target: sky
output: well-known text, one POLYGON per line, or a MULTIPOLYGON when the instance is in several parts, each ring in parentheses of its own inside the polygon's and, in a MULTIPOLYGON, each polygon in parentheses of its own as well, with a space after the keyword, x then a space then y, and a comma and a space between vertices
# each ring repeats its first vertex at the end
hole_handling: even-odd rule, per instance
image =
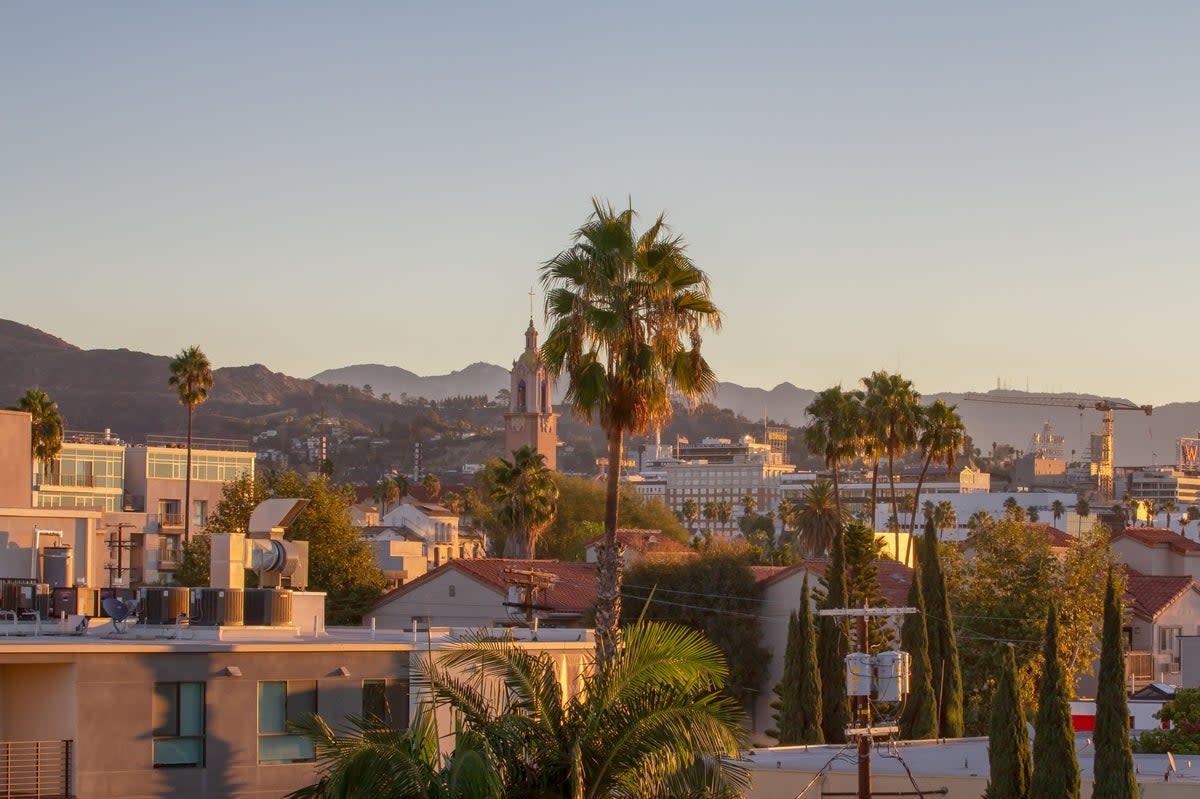
POLYGON ((1118 395, 1154 404, 1200 399, 1189 319, 1200 292, 1200 103, 1200 4, 977 2, 934 3, 304 3, 0 3, 0 316, 39 328, 85 348, 127 348, 168 355, 199 344, 217 366, 259 363, 298 377, 357 362, 398 365, 420 374, 442 374, 478 361, 507 364, 520 352, 539 265, 567 246, 597 197, 634 206, 646 225, 661 211, 709 276, 726 325, 703 346, 720 380, 768 388, 785 381, 816 390, 882 369, 902 372, 923 393, 1008 387, 1118 395))

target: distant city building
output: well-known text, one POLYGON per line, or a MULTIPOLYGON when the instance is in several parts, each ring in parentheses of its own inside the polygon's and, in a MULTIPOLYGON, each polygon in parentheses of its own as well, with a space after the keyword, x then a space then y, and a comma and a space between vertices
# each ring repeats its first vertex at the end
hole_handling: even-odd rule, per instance
POLYGON ((511 458, 512 453, 527 445, 544 456, 546 466, 551 469, 557 469, 557 413, 553 412, 552 399, 553 386, 538 350, 538 334, 531 318, 525 334, 525 350, 513 364, 510 387, 510 409, 504 414, 505 422, 504 457, 511 458))

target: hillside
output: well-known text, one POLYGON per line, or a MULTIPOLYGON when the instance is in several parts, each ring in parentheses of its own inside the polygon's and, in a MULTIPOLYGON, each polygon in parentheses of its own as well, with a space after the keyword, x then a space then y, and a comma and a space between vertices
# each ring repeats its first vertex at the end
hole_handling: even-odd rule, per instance
MULTIPOLYGON (((365 469, 410 464, 413 443, 425 442, 425 462, 432 468, 460 468, 463 462, 476 462, 501 445, 496 434, 504 409, 493 406, 447 402, 450 397, 492 397, 508 384, 508 372, 500 366, 478 363, 445 375, 422 377, 396 366, 360 365, 327 370, 308 380, 273 372, 261 364, 217 369, 211 399, 196 410, 196 435, 246 437, 295 419, 287 435, 310 435, 321 419, 337 420, 355 435, 372 434, 388 443, 352 456, 365 469), (375 397, 358 389, 370 384, 375 397)), ((98 430, 109 428, 127 440, 140 441, 148 433, 181 434, 186 417, 167 381, 169 357, 127 350, 83 350, 52 335, 12 321, 0 320, 0 404, 8 406, 30 387, 39 386, 57 400, 71 430, 98 430)), ((956 404, 977 447, 987 453, 993 441, 1025 449, 1032 433, 1049 420, 1081 458, 1088 447, 1088 435, 1100 429, 1100 414, 1093 410, 968 402, 959 393, 927 394, 925 398, 956 404)), ((709 402, 726 413, 709 412, 677 418, 662 434, 667 442, 677 433, 695 439, 708 435, 732 436, 757 432, 764 415, 777 422, 800 425, 815 391, 784 382, 769 390, 721 382, 709 402)), ((1200 431, 1200 402, 1180 402, 1158 407, 1149 418, 1138 412, 1116 414, 1115 454, 1118 465, 1166 464, 1175 461, 1175 438, 1200 431)), ((584 470, 603 448, 598 431, 565 414, 559 426, 563 436, 577 452, 576 467, 584 470)))

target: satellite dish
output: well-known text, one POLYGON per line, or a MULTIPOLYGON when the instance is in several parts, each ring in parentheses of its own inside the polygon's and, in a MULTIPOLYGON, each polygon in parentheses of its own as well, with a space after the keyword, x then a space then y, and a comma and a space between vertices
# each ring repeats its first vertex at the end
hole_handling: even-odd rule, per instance
POLYGON ((114 631, 123 634, 126 630, 126 624, 135 614, 138 603, 136 599, 126 601, 117 597, 107 597, 102 600, 102 608, 112 621, 114 631))

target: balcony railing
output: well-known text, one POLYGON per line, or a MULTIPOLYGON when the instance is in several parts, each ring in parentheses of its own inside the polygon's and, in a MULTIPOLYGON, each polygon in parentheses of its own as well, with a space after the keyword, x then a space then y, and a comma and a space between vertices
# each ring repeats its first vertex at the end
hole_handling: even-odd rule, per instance
POLYGON ((90 475, 57 474, 51 473, 43 475, 41 483, 43 487, 82 487, 91 488, 95 487, 95 477, 90 475))
POLYGON ((177 546, 160 546, 159 551, 159 563, 160 567, 167 566, 174 566, 178 564, 182 558, 183 554, 182 548, 177 546))
POLYGON ((181 513, 159 513, 159 522, 161 527, 183 527, 184 521, 184 515, 181 513))
POLYGON ((6 799, 70 799, 74 796, 71 784, 73 740, 48 740, 44 741, 0 741, 0 797, 6 799))

